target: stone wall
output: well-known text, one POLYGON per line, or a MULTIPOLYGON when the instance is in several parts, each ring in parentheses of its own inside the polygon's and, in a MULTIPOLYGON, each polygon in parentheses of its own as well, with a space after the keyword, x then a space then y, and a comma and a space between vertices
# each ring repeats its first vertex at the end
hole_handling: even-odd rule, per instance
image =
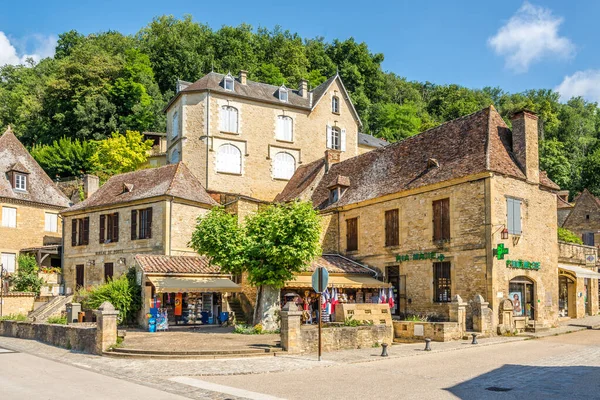
POLYGON ((580 236, 584 233, 593 232, 596 245, 600 244, 600 206, 596 198, 588 191, 584 190, 576 199, 575 205, 564 222, 562 226, 574 232, 580 236))
POLYGON ((2 294, 2 316, 11 315, 22 314, 26 315, 33 310, 34 301, 36 296, 35 293, 19 292, 10 292, 2 294))
POLYGON ((0 321, 0 336, 4 336, 24 339, 37 340, 44 343, 68 349, 92 354, 96 354, 96 329, 95 324, 81 324, 63 325, 27 322, 5 321, 0 321))
POLYGON ((578 264, 582 266, 586 265, 586 256, 591 254, 598 255, 598 249, 593 246, 588 246, 571 243, 563 242, 558 242, 559 250, 559 262, 563 262, 571 264, 578 264))
POLYGON ((171 211, 170 242, 166 246, 171 248, 171 255, 198 255, 195 251, 188 246, 196 226, 197 217, 207 214, 209 210, 206 208, 202 208, 197 206, 174 201, 171 205, 172 209, 171 211))
POLYGON ((409 321, 395 321, 393 323, 394 338, 407 341, 422 340, 429 338, 435 341, 443 342, 453 340, 458 340, 462 338, 464 333, 459 327, 458 322, 431 322, 409 321))

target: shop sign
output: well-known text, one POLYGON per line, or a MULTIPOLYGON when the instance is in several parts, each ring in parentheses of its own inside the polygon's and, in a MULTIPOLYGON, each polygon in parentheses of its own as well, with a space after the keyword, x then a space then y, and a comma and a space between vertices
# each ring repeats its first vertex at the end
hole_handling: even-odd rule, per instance
POLYGON ((497 248, 493 250, 493 254, 497 257, 498 260, 503 260, 505 255, 509 254, 509 250, 503 246, 505 245, 501 243, 499 244, 498 244, 497 248))
POLYGON ((509 268, 521 269, 532 270, 539 270, 541 266, 541 262, 536 262, 520 260, 507 260, 505 265, 509 268))
POLYGON ((424 253, 402 254, 396 254, 396 262, 401 262, 423 260, 431 260, 442 261, 446 258, 443 254, 434 252, 424 252, 424 253))
POLYGON ((596 255, 594 254, 588 254, 585 256, 586 262, 586 266, 595 266, 596 264, 596 255))

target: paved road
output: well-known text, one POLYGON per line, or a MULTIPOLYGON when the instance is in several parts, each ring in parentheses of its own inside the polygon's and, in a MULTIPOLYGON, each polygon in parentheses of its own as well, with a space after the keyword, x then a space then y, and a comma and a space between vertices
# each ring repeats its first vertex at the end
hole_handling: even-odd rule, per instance
POLYGON ((72 366, 27 354, 14 352, 0 347, 0 399, 38 400, 51 399, 78 400, 125 399, 129 400, 168 399, 184 399, 186 398, 143 386, 82 369, 72 366))
POLYGON ((260 398, 260 394, 289 399, 359 399, 363 398, 390 399, 523 399, 588 399, 600 397, 600 331, 590 330, 561 336, 475 348, 463 351, 443 352, 416 357, 408 357, 376 362, 347 365, 337 365, 325 368, 254 375, 175 378, 182 383, 209 390, 210 385, 217 385, 214 390, 226 392, 231 388, 246 390, 253 394, 251 398, 260 398))

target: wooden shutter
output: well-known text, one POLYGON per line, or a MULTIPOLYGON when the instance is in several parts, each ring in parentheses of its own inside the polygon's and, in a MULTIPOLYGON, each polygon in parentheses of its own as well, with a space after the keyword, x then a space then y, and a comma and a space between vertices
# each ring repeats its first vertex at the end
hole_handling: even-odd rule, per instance
POLYGON ((328 125, 327 124, 326 133, 326 147, 329 149, 331 149, 333 145, 332 140, 332 127, 328 125))
POLYGON ((114 242, 118 242, 119 238, 119 213, 114 213, 112 216, 113 223, 112 226, 113 229, 111 239, 114 242))
POLYGON ((136 240, 137 238, 137 210, 132 210, 131 213, 131 240, 136 240))
POLYGON ((394 210, 389 210, 385 212, 385 240, 386 246, 395 246, 399 245, 399 213, 398 208, 394 210))
POLYGON ((76 219, 72 219, 72 230, 71 234, 72 244, 73 247, 77 246, 77 230, 78 220, 76 219))
POLYGON ((89 243, 89 217, 85 217, 83 220, 83 243, 84 245, 88 245, 89 243))
POLYGON ((76 289, 78 289, 84 286, 84 265, 76 265, 76 289))
POLYGON ((105 263, 104 266, 104 278, 107 283, 108 281, 108 280, 113 278, 114 272, 114 264, 112 263, 105 263))
POLYGON ((434 216, 433 221, 433 241, 450 240, 450 220, 449 203, 449 199, 441 199, 433 202, 433 212, 434 216))
POLYGON ((346 251, 353 251, 358 250, 358 239, 357 222, 357 218, 354 218, 346 220, 347 224, 347 242, 346 251))
POLYGON ((99 220, 99 243, 102 244, 104 243, 105 239, 105 234, 106 216, 104 215, 100 215, 99 220))
POLYGON ((450 218, 449 203, 449 199, 443 199, 442 202, 442 232, 443 238, 441 239, 447 240, 451 239, 450 238, 450 218))
POLYGON ((340 138, 340 143, 341 143, 340 147, 341 151, 346 151, 346 131, 345 129, 341 129, 340 138))
POLYGON ((147 215, 146 222, 147 220, 146 238, 151 238, 152 236, 152 208, 148 208, 147 211, 147 215))

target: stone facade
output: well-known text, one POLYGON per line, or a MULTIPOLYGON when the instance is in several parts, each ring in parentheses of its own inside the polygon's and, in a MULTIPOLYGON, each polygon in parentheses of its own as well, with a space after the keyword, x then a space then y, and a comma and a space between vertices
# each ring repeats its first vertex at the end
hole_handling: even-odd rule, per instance
POLYGON ((585 234, 591 233, 594 237, 593 243, 589 243, 595 246, 600 245, 600 200, 597 198, 586 189, 575 199, 575 206, 569 210, 568 214, 565 218, 562 226, 572 231, 581 237, 585 234))
POLYGON ((180 158, 210 191, 237 193, 263 200, 272 200, 285 186, 288 180, 273 178, 273 156, 279 152, 287 152, 294 157, 297 166, 321 158, 327 147, 326 136, 328 124, 346 131, 346 150, 342 152, 342 160, 359 155, 357 135, 359 128, 359 122, 353 112, 350 100, 343 97, 344 90, 339 79, 335 78, 313 110, 293 106, 285 103, 275 104, 217 92, 183 93, 167 109, 168 160, 172 160, 174 153, 180 154, 180 158), (221 173, 216 171, 216 157, 218 149, 222 144, 232 144, 242 151, 242 174, 221 173), (220 131, 220 108, 227 105, 238 109, 238 133, 220 131), (293 141, 283 141, 275 138, 277 118, 280 114, 293 119, 293 141), (341 99, 339 113, 332 113, 331 100, 335 94, 341 99), (173 136, 175 112, 179 132, 173 136))
POLYGON ((586 260, 587 256, 595 256, 596 260, 598 251, 596 247, 575 244, 571 243, 559 242, 559 277, 564 278, 567 285, 566 296, 566 308, 563 304, 563 312, 559 308, 560 317, 578 318, 582 318, 588 315, 596 315, 599 311, 599 292, 598 287, 599 283, 599 279, 588 278, 581 276, 568 269, 569 267, 582 268, 586 271, 594 272, 598 272, 598 264, 586 260))
POLYGON ((444 341, 458 340, 463 337, 464 331, 460 328, 458 323, 454 322, 431 322, 409 321, 397 321, 393 321, 394 335, 394 339, 401 341, 420 341, 429 338, 433 341, 446 342, 444 341))
POLYGON ((33 310, 34 302, 36 297, 35 293, 21 292, 9 292, 3 294, 2 299, 2 312, 0 315, 15 315, 22 314, 26 315, 33 310))

